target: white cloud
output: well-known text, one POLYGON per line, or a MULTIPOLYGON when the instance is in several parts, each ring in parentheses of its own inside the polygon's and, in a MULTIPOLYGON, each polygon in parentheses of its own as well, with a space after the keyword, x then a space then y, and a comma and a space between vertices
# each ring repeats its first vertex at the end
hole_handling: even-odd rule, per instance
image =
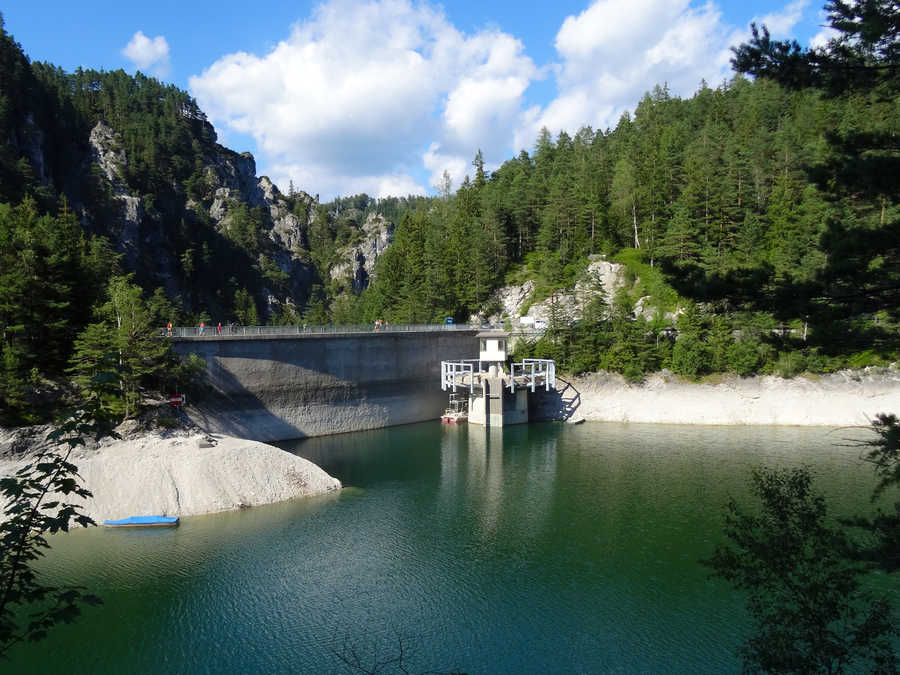
POLYGON ((444 171, 446 169, 457 186, 466 173, 471 173, 470 164, 478 149, 482 150, 488 169, 497 165, 512 152, 513 132, 522 107, 524 94, 533 79, 542 75, 522 52, 522 44, 511 36, 494 31, 480 34, 468 40, 463 55, 467 64, 444 100, 439 140, 432 143, 422 158, 426 168, 431 171, 430 183, 437 186, 444 171))
POLYGON ((437 142, 433 142, 423 156, 424 167, 431 172, 430 185, 436 189, 441 183, 443 172, 446 171, 451 178, 454 188, 458 187, 462 177, 469 173, 469 162, 465 157, 441 151, 441 145, 437 142))
POLYGON ((587 123, 599 129, 615 125, 618 117, 637 102, 644 92, 656 85, 666 83, 673 95, 691 94, 703 78, 714 84, 725 78, 728 70, 727 41, 728 30, 722 22, 720 10, 712 2, 693 8, 687 0, 632 0, 625 4, 617 0, 597 0, 579 15, 567 17, 557 35, 555 45, 561 58, 557 78, 559 89, 558 97, 543 109, 532 109, 522 117, 516 137, 517 144, 527 147, 544 125, 554 134, 563 129, 571 133, 587 123))
POLYGON ((809 47, 816 49, 825 48, 831 40, 836 38, 842 33, 830 27, 824 27, 812 37, 809 42, 809 47))
POLYGON ((305 164, 289 163, 269 164, 265 170, 272 181, 286 192, 291 181, 295 189, 317 194, 324 201, 336 196, 346 196, 365 193, 373 197, 419 195, 427 194, 428 190, 408 173, 400 172, 373 174, 352 173, 348 174, 335 173, 327 167, 311 167, 305 164))
POLYGON ((214 122, 255 137, 261 153, 260 164, 272 174, 291 168, 294 184, 326 194, 345 194, 363 184, 370 194, 393 188, 421 193, 422 187, 410 175, 421 170, 429 145, 437 142, 441 151, 431 156, 447 158, 442 166, 428 167, 439 176, 445 168, 454 171, 460 157, 471 159, 480 146, 487 156, 499 161, 511 152, 512 129, 522 104, 522 95, 537 71, 518 40, 494 29, 468 36, 458 31, 438 9, 404 0, 333 0, 316 8, 308 21, 295 24, 289 36, 266 55, 239 53, 223 56, 200 75, 190 78, 190 88, 214 122))
MULTIPOLYGON (((632 109, 644 93, 656 85, 666 84, 673 95, 690 96, 704 79, 713 87, 730 77, 731 46, 749 38, 749 29, 730 26, 724 21, 719 6, 712 1, 696 6, 685 0, 596 0, 579 15, 567 17, 557 35, 555 45, 561 60, 557 67, 558 96, 544 107, 533 107, 521 115, 515 138, 516 147, 530 147, 542 127, 546 127, 554 134, 562 130, 572 133, 585 124, 601 129, 613 126, 624 111, 632 109)), ((782 10, 750 20, 766 24, 776 37, 789 33, 799 20, 809 0, 794 0, 782 10)))
POLYGON ((831 40, 838 37, 842 34, 826 23, 828 19, 827 11, 821 10, 818 15, 820 23, 820 30, 809 40, 809 47, 816 49, 825 48, 831 40))
POLYGON ((151 39, 144 35, 139 29, 133 36, 121 53, 135 65, 137 69, 162 78, 168 76, 170 69, 170 50, 166 38, 160 35, 151 39))
POLYGON ((766 25, 773 36, 777 38, 782 38, 788 36, 796 25, 801 19, 804 11, 809 4, 809 0, 795 0, 779 11, 770 13, 758 18, 752 20, 759 25, 766 25))
POLYGON ((414 194, 419 195, 423 195, 428 192, 413 179, 406 175, 383 175, 378 177, 377 189, 371 192, 380 196, 406 196, 414 194))
POLYGON ((413 0, 326 0, 265 55, 240 52, 224 55, 189 82, 200 105, 225 134, 250 134, 258 145, 258 166, 283 188, 292 179, 297 188, 320 193, 324 198, 364 191, 372 195, 419 193, 438 183, 446 169, 457 187, 481 148, 488 170, 525 148, 530 150, 541 127, 572 134, 585 124, 601 129, 614 125, 622 112, 633 108, 644 92, 664 82, 674 96, 691 96, 703 78, 713 87, 730 77, 730 46, 749 38, 749 21, 767 24, 776 38, 789 34, 811 0, 791 0, 782 10, 750 19, 741 27, 727 24, 715 0, 595 0, 580 13, 566 18, 556 36, 557 63, 536 67, 518 39, 493 27, 467 35, 452 25, 440 8, 413 0), (554 99, 535 106, 525 99, 532 81, 553 76, 557 90, 554 99))

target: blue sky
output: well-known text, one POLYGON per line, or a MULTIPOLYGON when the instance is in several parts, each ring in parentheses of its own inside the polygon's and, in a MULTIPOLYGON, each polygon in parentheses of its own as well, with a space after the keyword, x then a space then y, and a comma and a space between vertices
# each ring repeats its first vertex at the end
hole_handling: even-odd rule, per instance
POLYGON ((258 173, 268 175, 285 191, 289 180, 297 187, 325 198, 364 192, 374 196, 429 192, 446 169, 457 186, 480 147, 489 169, 532 145, 541 126, 573 133, 583 124, 605 129, 655 84, 666 82, 673 94, 690 97, 703 77, 714 86, 729 76, 728 47, 746 38, 751 21, 764 21, 776 36, 795 38, 803 44, 822 37, 821 3, 811 0, 739 2, 732 0, 615 0, 536 2, 456 2, 444 4, 398 0, 329 0, 325 2, 261 3, 158 0, 152 3, 93 2, 48 4, 12 0, 2 8, 7 28, 33 60, 49 61, 68 70, 80 67, 141 70, 191 91, 215 125, 223 145, 256 155, 258 173))

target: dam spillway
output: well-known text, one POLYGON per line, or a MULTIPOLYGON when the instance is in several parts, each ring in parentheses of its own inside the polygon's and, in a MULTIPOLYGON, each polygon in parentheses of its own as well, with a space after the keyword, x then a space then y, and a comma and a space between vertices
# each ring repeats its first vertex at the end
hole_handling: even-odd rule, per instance
POLYGON ((206 430, 261 441, 273 441, 379 428, 440 418, 446 404, 446 394, 434 385, 440 380, 441 360, 468 357, 477 347, 477 330, 457 327, 453 330, 396 330, 343 333, 232 335, 171 338, 175 352, 183 359, 195 353, 206 362, 206 393, 199 401, 192 401, 187 413, 206 430))

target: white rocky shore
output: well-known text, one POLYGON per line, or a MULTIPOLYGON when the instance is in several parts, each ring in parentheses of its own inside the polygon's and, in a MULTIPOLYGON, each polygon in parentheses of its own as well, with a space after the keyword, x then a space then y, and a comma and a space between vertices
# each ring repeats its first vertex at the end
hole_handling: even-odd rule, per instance
MULTIPOLYGON (((78 468, 84 486, 91 490, 95 497, 84 502, 83 511, 97 522, 135 515, 172 515, 185 516, 230 510, 330 492, 341 488, 341 483, 311 462, 270 445, 228 436, 214 435, 215 446, 208 442, 206 433, 182 432, 148 432, 122 440, 105 440, 93 447, 76 449, 70 459, 78 468)), ((26 460, 8 457, 0 460, 0 475, 10 475, 26 460)))
POLYGON ((554 404, 551 397, 544 398, 541 416, 559 419, 620 422, 716 425, 777 425, 842 426, 867 425, 877 413, 900 413, 900 372, 896 369, 878 368, 861 371, 845 371, 819 376, 796 377, 791 379, 769 376, 748 377, 727 376, 713 382, 700 383, 686 382, 667 372, 652 374, 641 384, 629 384, 619 375, 601 373, 575 378, 556 379, 560 396, 554 404))

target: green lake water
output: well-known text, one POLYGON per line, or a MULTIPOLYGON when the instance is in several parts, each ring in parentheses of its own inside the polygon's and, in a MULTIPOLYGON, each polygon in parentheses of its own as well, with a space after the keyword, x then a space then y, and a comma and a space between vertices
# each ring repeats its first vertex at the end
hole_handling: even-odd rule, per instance
MULTIPOLYGON (((469 673, 727 673, 741 670, 733 652, 748 628, 741 598, 697 563, 720 541, 723 506, 729 495, 745 497, 749 470, 755 466, 814 466, 818 485, 842 514, 866 510, 874 478, 854 449, 836 446, 848 432, 820 429, 598 424, 537 424, 496 429, 427 423, 281 444, 285 448, 318 463, 347 486, 341 493, 224 514, 185 518, 177 529, 123 531, 97 528, 52 538, 53 547, 42 567, 48 581, 82 584, 105 600, 102 608, 88 608, 76 623, 56 629, 44 642, 16 647, 0 671, 16 673, 346 673, 336 653, 352 648, 366 660, 391 657, 401 639, 409 672, 464 670, 469 673)), ((891 594, 900 592, 896 579, 874 579, 891 594)))

